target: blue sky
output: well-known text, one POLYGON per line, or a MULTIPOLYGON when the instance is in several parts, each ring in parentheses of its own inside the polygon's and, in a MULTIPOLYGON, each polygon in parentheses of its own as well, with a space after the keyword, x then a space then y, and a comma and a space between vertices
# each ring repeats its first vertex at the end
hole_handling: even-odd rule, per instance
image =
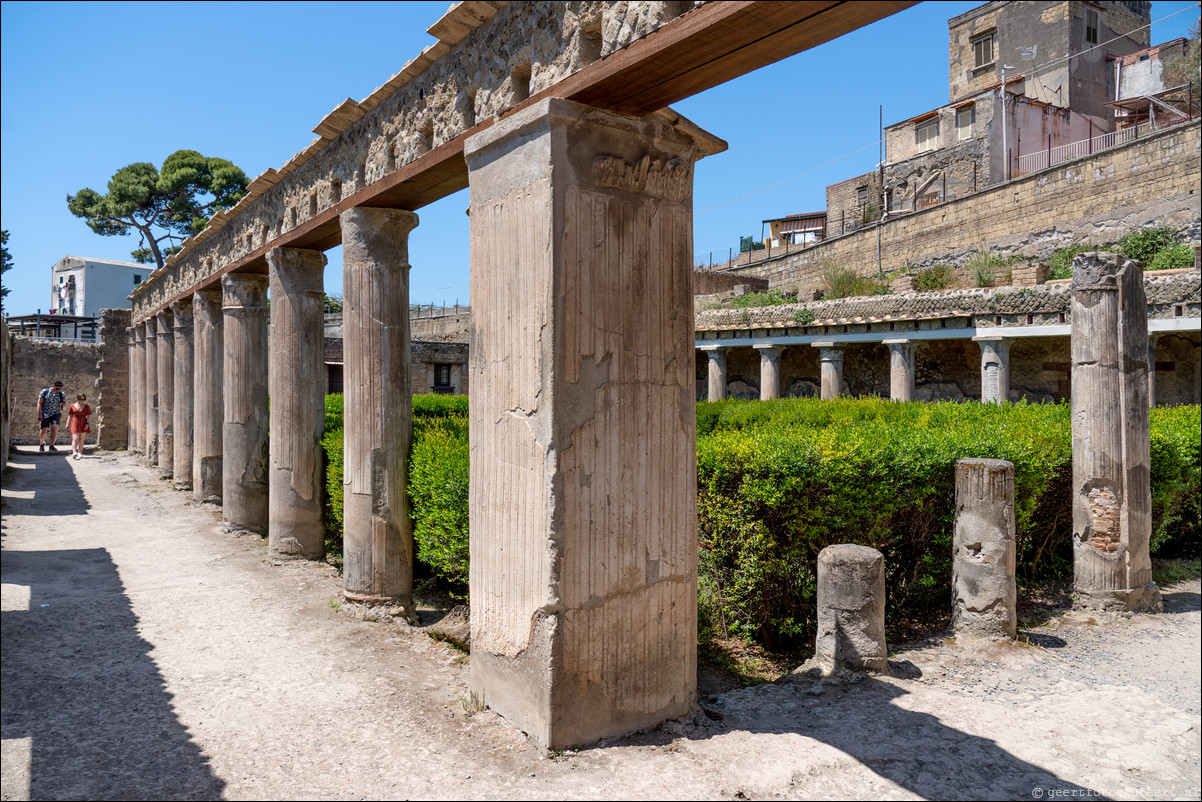
MULTIPOLYGON (((312 140, 311 128, 345 98, 362 99, 435 39, 425 31, 450 5, 438 2, 341 3, 102 3, 2 2, 0 11, 0 226, 9 231, 14 268, 5 275, 5 313, 26 314, 49 307, 50 267, 64 255, 129 260, 137 238, 98 237, 66 210, 65 196, 87 186, 102 192, 115 169, 138 161, 160 162, 174 150, 190 149, 231 160, 251 176, 283 164, 312 140)), ((729 143, 731 150, 698 163, 695 186, 695 263, 737 248, 739 236, 760 235, 762 219, 825 208, 825 185, 869 171, 877 163, 878 105, 883 103, 886 126, 947 102, 947 19, 980 4, 975 2, 925 2, 883 21, 675 104, 674 108, 729 143)), ((418 210, 421 223, 410 237, 411 299, 414 303, 467 303, 469 254, 465 191, 418 210)), ((1197 2, 1157 0, 1152 12, 1154 44, 1185 35, 1198 14, 1197 2)), ((341 253, 333 249, 325 279, 328 293, 341 293, 341 253)))

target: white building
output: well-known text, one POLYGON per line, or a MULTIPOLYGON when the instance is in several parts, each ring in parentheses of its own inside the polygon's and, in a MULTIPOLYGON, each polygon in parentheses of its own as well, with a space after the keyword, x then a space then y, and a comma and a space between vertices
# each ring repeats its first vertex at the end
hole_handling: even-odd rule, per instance
POLYGON ((128 308, 132 303, 127 299, 133 289, 150 275, 154 268, 150 265, 110 260, 66 256, 52 267, 52 295, 50 308, 54 314, 94 317, 104 308, 128 308))

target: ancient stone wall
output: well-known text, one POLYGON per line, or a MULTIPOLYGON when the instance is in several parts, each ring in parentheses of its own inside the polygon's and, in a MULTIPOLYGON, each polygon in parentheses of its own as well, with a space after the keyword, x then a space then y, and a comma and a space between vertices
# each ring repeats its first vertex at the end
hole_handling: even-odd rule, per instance
POLYGON ((12 392, 13 366, 13 338, 9 331, 6 323, 0 322, 0 469, 6 461, 12 441, 11 435, 13 416, 13 396, 12 392))
POLYGON ((738 285, 745 285, 753 291, 767 290, 769 285, 767 280, 754 277, 747 277, 715 272, 706 270, 693 270, 693 292, 694 296, 717 294, 733 290, 738 285))
POLYGON ((458 314, 424 318, 410 318, 410 331, 412 339, 430 342, 453 342, 466 343, 470 338, 471 322, 470 311, 464 311, 458 314))
POLYGON ((131 313, 130 309, 102 309, 100 313, 101 320, 99 334, 99 360, 97 366, 97 387, 94 400, 91 405, 96 412, 93 427, 99 448, 109 450, 125 449, 128 443, 129 425, 128 405, 129 401, 129 332, 131 313))
MULTIPOLYGON (((1114 242, 1126 232, 1154 224, 1196 229, 1201 215, 1198 188, 1202 175, 1202 122, 1195 122, 1134 140, 1129 144, 1056 166, 911 215, 886 221, 881 227, 882 265, 885 272, 940 262, 959 262, 980 246, 1040 259, 1069 244, 1114 242)), ((734 269, 733 274, 768 278, 775 289, 822 287, 824 264, 837 263, 867 273, 877 270, 877 238, 874 226, 831 239, 785 257, 734 269)))
MULTIPOLYGON (((68 404, 72 403, 76 394, 84 393, 97 416, 101 411, 97 382, 99 375, 97 365, 102 345, 98 342, 55 341, 15 335, 13 339, 12 388, 13 410, 12 444, 34 444, 38 442, 39 429, 36 414, 38 393, 56 380, 62 380, 68 404)), ((59 443, 70 443, 70 436, 64 436, 67 422, 65 412, 59 435, 59 443)), ((93 431, 84 439, 87 444, 95 443, 99 427, 93 426, 93 431)), ((126 415, 123 407, 118 414, 126 415)))

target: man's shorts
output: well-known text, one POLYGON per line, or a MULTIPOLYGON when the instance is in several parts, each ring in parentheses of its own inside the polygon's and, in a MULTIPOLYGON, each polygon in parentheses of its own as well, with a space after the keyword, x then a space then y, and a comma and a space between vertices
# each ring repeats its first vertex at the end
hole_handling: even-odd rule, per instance
POLYGON ((40 424, 40 428, 44 429, 52 426, 53 425, 59 425, 61 420, 61 412, 50 416, 43 417, 40 424))

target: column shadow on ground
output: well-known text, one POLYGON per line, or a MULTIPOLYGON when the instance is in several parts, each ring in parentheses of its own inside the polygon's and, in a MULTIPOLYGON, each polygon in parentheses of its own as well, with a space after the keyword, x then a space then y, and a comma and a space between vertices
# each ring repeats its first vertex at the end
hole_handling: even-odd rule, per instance
POLYGON ((217 799, 226 785, 213 774, 204 755, 175 716, 165 684, 149 654, 151 645, 137 634, 137 623, 116 567, 107 550, 19 551, 4 549, 2 567, 3 583, 30 587, 29 610, 2 612, 0 665, 0 728, 4 739, 31 739, 30 799, 217 799))

